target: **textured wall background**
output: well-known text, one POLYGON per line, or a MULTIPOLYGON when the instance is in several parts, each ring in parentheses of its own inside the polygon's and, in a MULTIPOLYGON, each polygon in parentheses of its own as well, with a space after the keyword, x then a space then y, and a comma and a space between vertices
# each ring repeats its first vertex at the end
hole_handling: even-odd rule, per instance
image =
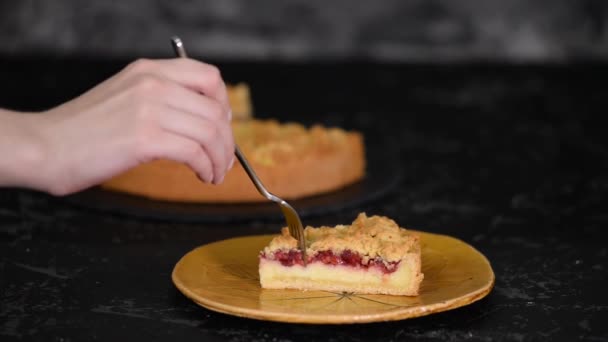
POLYGON ((192 55, 228 59, 273 59, 300 60, 334 58, 351 58, 390 61, 448 61, 478 59, 519 61, 540 60, 608 59, 608 0, 334 0, 254 0, 175 0, 88 1, 68 0, 0 0, 0 53, 6 55, 43 53, 52 55, 75 54, 110 56, 171 56, 167 38, 176 34, 184 39, 192 55))

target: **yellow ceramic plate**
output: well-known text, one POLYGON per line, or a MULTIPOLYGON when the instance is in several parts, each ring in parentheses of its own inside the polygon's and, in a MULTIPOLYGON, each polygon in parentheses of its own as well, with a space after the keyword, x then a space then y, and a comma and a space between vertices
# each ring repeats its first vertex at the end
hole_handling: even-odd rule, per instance
POLYGON ((424 276, 419 297, 336 293, 320 291, 276 290, 262 289, 259 284, 258 267, 258 253, 270 242, 271 235, 241 237, 217 242, 199 247, 185 255, 175 266, 172 276, 173 282, 182 293, 200 305, 212 310, 232 315, 265 320, 300 323, 334 324, 339 323, 357 323, 396 320, 426 315, 467 305, 484 297, 489 293, 494 283, 494 274, 488 260, 470 245, 449 236, 419 232, 422 243, 422 269, 424 276))

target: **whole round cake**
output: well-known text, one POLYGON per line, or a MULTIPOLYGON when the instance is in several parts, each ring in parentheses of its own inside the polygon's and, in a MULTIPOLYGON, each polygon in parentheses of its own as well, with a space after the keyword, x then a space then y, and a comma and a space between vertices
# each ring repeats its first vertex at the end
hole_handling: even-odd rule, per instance
MULTIPOLYGON (((325 193, 339 189, 362 179, 365 171, 365 156, 363 138, 360 133, 315 125, 309 128, 297 123, 280 123, 275 120, 246 119, 232 121, 234 138, 258 176, 270 192, 284 199, 295 199, 325 193)), ((206 184, 199 180, 190 168, 180 163, 167 160, 158 160, 140 165, 103 183, 102 188, 160 200, 186 202, 218 202, 229 203, 267 201, 257 191, 240 164, 236 163, 226 176, 223 183, 219 185, 206 184)))

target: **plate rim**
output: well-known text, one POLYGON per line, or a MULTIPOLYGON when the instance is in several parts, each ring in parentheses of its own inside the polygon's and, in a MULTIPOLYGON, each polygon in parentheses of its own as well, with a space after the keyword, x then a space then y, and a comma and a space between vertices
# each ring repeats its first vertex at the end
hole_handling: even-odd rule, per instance
POLYGON ((478 301, 487 296, 493 289, 496 281, 494 270, 486 256, 473 246, 458 238, 449 235, 433 233, 417 230, 407 230, 415 233, 425 235, 432 235, 453 240, 457 243, 463 244, 477 254, 488 268, 490 279, 485 285, 474 291, 445 301, 422 306, 407 307, 389 312, 363 315, 359 314, 351 316, 342 314, 338 315, 303 315, 283 312, 279 313, 257 309, 253 309, 224 304, 198 297, 186 286, 182 283, 177 274, 178 267, 186 257, 200 249, 214 244, 227 242, 231 240, 268 237, 270 239, 277 234, 264 234, 239 236, 215 241, 195 247, 182 256, 174 266, 171 275, 172 282, 181 293, 198 305, 213 311, 234 316, 260 320, 288 323, 321 324, 353 324, 394 321, 420 317, 450 310, 465 306, 478 301))

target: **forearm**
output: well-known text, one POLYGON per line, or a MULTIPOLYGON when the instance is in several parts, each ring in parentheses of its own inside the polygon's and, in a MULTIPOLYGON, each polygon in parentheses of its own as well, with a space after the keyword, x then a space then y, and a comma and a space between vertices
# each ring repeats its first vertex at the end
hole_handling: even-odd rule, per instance
POLYGON ((0 187, 6 187, 11 186, 32 188, 46 191, 47 185, 43 183, 42 178, 38 176, 45 171, 42 167, 45 155, 42 140, 36 131, 36 127, 37 119, 34 114, 23 113, 0 109, 0 187))

